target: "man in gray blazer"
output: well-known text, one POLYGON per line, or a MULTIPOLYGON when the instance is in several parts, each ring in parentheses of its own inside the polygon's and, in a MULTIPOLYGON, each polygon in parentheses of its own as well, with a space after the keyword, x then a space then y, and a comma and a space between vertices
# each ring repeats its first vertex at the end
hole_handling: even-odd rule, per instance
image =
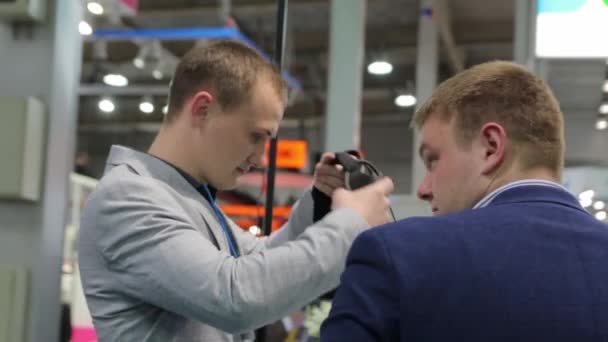
POLYGON ((387 178, 354 192, 342 190, 343 181, 340 169, 332 164, 333 154, 325 154, 315 170, 314 188, 296 204, 287 225, 267 238, 258 239, 243 231, 221 212, 215 202, 215 191, 234 187, 238 176, 263 163, 264 143, 277 132, 286 102, 286 88, 279 72, 253 50, 236 42, 220 42, 190 51, 178 65, 170 89, 169 113, 147 154, 118 146, 112 146, 103 178, 86 203, 81 224, 79 243, 79 261, 84 290, 97 333, 100 341, 252 341, 252 330, 281 318, 338 285, 347 252, 354 238, 367 228, 387 221, 388 195, 392 190, 392 182, 387 178), (331 200, 331 212, 313 223, 313 212, 319 212, 314 196, 331 200))

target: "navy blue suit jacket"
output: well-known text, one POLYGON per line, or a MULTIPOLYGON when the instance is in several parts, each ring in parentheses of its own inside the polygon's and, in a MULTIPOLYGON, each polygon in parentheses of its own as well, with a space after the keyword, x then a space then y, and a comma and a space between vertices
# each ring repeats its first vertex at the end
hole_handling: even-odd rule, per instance
POLYGON ((321 341, 608 341, 608 226, 584 211, 572 195, 558 188, 543 186, 522 186, 502 192, 487 207, 444 216, 407 219, 367 231, 359 236, 352 246, 330 316, 322 326, 321 341))

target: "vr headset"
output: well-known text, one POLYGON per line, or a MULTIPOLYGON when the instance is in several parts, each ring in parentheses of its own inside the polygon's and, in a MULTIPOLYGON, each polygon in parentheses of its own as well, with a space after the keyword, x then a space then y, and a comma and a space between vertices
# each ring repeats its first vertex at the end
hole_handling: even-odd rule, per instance
MULTIPOLYGON (((359 155, 356 151, 347 151, 345 152, 337 152, 333 164, 339 164, 343 166, 345 174, 345 188, 349 190, 355 190, 372 183, 384 175, 370 162, 364 159, 358 159, 359 155)), ((397 221, 392 209, 393 208, 389 206, 390 211, 393 221, 397 221)))

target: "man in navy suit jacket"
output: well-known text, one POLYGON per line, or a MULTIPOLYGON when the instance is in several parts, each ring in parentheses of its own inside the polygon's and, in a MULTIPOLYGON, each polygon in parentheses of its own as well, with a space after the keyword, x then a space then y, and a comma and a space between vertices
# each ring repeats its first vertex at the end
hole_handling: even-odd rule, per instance
POLYGON ((491 62, 476 66, 444 82, 414 116, 413 124, 421 130, 420 155, 428 169, 417 194, 431 205, 435 217, 411 218, 363 232, 352 246, 330 316, 322 326, 321 341, 608 341, 608 226, 586 212, 575 197, 558 184, 563 166, 563 116, 554 95, 543 82, 518 65, 506 62, 491 62))

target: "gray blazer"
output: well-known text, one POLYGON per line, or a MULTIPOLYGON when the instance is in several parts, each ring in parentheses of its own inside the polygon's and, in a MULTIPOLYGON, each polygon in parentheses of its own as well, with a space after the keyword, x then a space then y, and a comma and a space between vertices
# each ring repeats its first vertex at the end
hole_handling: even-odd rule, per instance
POLYGON ((316 224, 312 223, 313 212, 310 192, 295 206, 287 225, 267 238, 257 239, 228 220, 241 253, 237 259, 231 256, 220 225, 209 204, 176 170, 154 157, 124 147, 112 146, 104 176, 88 200, 83 211, 79 240, 79 264, 84 290, 99 341, 253 341, 252 330, 281 318, 338 285, 349 247, 356 236, 367 227, 367 223, 351 209, 340 209, 332 212, 316 224))

